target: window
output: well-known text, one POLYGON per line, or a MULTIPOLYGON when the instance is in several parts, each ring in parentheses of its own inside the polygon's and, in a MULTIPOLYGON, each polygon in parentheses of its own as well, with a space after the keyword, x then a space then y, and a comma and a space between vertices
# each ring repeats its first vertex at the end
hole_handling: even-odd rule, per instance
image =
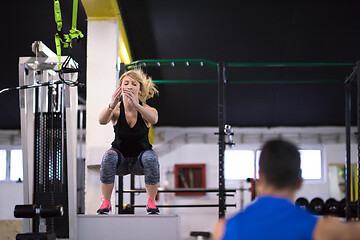
MULTIPOLYGON (((259 179, 258 169, 259 171, 259 161, 261 150, 225 150, 225 179, 234 180, 243 180, 249 178, 254 178, 254 176, 259 179)), ((322 165, 321 150, 317 149, 305 149, 303 150, 299 150, 301 158, 301 164, 302 176, 304 180, 320 180, 322 177, 322 165)))
POLYGON ((302 176, 304 180, 320 180, 322 177, 322 167, 321 154, 321 150, 300 150, 301 160, 301 162, 302 176))
POLYGON ((251 150, 226 150, 225 153, 224 167, 225 173, 225 179, 232 180, 241 180, 249 178, 254 178, 255 170, 255 166, 254 162, 255 156, 255 152, 251 150))
POLYGON ((6 150, 0 150, 0 181, 2 181, 6 179, 6 172, 7 168, 6 165, 7 167, 6 161, 7 163, 6 158, 6 150))
POLYGON ((20 178, 22 181, 23 177, 23 169, 22 154, 22 150, 11 150, 10 153, 10 180, 13 181, 18 181, 20 178))
POLYGON ((23 167, 22 154, 22 150, 18 149, 1 149, 0 152, 0 181, 18 181, 23 179, 23 167))

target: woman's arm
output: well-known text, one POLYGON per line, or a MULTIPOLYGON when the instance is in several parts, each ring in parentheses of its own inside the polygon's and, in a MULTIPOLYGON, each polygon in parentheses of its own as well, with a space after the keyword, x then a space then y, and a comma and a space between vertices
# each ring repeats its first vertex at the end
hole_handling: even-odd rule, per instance
POLYGON ((114 114, 114 110, 117 106, 118 108, 118 104, 122 91, 120 85, 115 91, 113 95, 112 96, 111 101, 108 107, 104 108, 101 112, 99 116, 99 122, 101 125, 105 125, 109 123, 113 118, 114 114))
POLYGON ((110 103, 110 106, 103 109, 100 114, 99 117, 99 122, 101 125, 105 125, 109 123, 112 119, 114 114, 113 113, 115 108, 110 109, 111 105, 110 103))
POLYGON ((158 113, 156 109, 145 104, 142 106, 139 104, 136 108, 140 114, 141 114, 143 119, 150 124, 156 124, 158 120, 158 113))

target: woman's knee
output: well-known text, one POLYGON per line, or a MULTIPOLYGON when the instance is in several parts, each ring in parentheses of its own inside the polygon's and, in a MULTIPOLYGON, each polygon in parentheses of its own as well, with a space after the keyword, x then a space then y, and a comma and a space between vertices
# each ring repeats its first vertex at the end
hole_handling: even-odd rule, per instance
POLYGON ((144 168, 147 167, 157 167, 158 169, 159 165, 158 156, 156 154, 153 150, 148 150, 144 152, 141 157, 142 165, 143 163, 144 168))
POLYGON ((114 150, 110 149, 108 150, 107 150, 103 156, 101 165, 102 167, 106 165, 115 165, 115 167, 118 161, 118 153, 114 150))
POLYGON ((152 171, 159 171, 160 164, 159 163, 158 159, 156 158, 150 158, 143 161, 143 166, 144 170, 148 169, 152 171))
POLYGON ((114 182, 115 178, 116 171, 116 167, 118 162, 118 156, 117 152, 111 149, 106 151, 103 157, 100 169, 100 180, 102 183, 109 184, 114 182))
POLYGON ((160 174, 159 167, 160 167, 159 163, 158 158, 155 152, 151 150, 152 151, 147 151, 143 153, 142 159, 143 167, 144 167, 145 183, 150 185, 154 185, 160 182, 160 174))

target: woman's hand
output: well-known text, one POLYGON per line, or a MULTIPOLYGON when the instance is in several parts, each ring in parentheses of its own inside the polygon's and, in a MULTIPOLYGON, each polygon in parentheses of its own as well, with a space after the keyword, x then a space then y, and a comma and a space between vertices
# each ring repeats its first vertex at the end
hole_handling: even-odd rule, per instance
POLYGON ((140 106, 138 98, 138 96, 133 93, 133 92, 129 90, 124 88, 123 92, 124 94, 127 98, 128 99, 128 103, 133 106, 134 106, 137 110, 139 105, 140 106))
POLYGON ((131 90, 123 88, 123 94, 126 96, 128 103, 129 104, 136 108, 137 111, 141 114, 143 119, 148 127, 150 127, 150 124, 156 124, 158 120, 158 114, 156 109, 149 106, 145 104, 141 105, 139 104, 138 95, 134 94, 131 90))
POLYGON ((112 119, 114 115, 113 112, 115 111, 113 111, 117 105, 120 99, 122 91, 121 86, 117 87, 111 98, 111 102, 110 103, 107 107, 103 109, 99 116, 99 122, 101 125, 105 125, 109 123, 112 119))
POLYGON ((109 107, 113 109, 115 108, 120 99, 122 93, 122 89, 120 85, 115 91, 113 95, 112 96, 111 101, 109 107))

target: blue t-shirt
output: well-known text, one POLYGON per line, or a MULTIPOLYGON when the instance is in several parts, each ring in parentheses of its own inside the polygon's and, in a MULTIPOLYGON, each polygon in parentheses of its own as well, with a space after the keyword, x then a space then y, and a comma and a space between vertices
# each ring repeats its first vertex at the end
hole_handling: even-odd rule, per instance
POLYGON ((259 239, 289 240, 312 239, 313 230, 317 222, 318 218, 310 213, 296 206, 286 199, 277 197, 263 196, 258 199, 243 211, 228 219, 225 226, 225 232, 223 240, 227 240, 244 239, 249 240, 254 239, 258 240, 259 239))

